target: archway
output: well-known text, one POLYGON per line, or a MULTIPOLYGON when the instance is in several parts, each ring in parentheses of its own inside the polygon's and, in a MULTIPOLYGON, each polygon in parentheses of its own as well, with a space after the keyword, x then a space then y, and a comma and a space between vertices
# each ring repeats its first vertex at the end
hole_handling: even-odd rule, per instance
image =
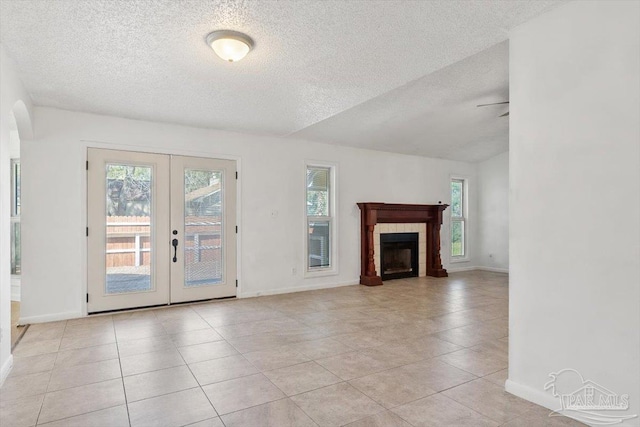
POLYGON ((33 131, 32 120, 28 109, 26 105, 21 99, 15 102, 11 112, 15 122, 16 128, 20 138, 23 140, 28 140, 33 138, 33 131))

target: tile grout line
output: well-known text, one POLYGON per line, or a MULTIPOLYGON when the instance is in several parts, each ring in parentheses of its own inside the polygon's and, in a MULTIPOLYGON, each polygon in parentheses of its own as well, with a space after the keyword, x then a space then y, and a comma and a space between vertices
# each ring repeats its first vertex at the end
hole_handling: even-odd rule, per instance
POLYGON ((129 407, 124 379, 124 376, 122 368, 122 364, 120 356, 120 352, 118 343, 115 323, 112 317, 112 326, 115 338, 116 352, 118 355, 118 362, 120 370, 121 377, 120 377, 122 385, 124 397, 125 402, 124 402, 127 413, 127 417, 129 426, 131 426, 131 418, 130 414, 129 407))
POLYGON ((48 421, 47 423, 41 424, 37 424, 32 427, 36 427, 45 426, 50 423, 58 422, 80 416, 84 415, 91 414, 105 410, 115 408, 123 405, 113 405, 115 406, 111 406, 99 409, 86 412, 81 414, 73 415, 54 420, 48 421))
MULTIPOLYGON (((484 375, 479 375, 454 365, 444 360, 439 360, 439 362, 444 363, 450 366, 468 373, 475 376, 477 379, 486 377, 487 376, 503 370, 507 368, 501 368, 497 370, 484 375)), ((469 348, 465 348, 465 350, 467 349, 472 350, 469 348)), ((462 350, 457 350, 460 351, 464 351, 462 350)), ((452 353, 447 353, 450 354, 452 353)), ((439 357, 441 356, 436 356, 439 357)))
POLYGON ((68 321, 65 320, 61 338, 60 337, 60 342, 58 346, 58 350, 54 353, 56 354, 52 370, 49 373, 49 377, 43 398, 38 415, 36 419, 36 426, 38 425, 42 411, 48 393, 49 385, 50 387, 51 378, 53 375, 53 370, 57 361, 58 355, 62 341, 63 336, 64 338, 64 333, 66 329, 68 321))
MULTIPOLYGON (((483 414, 472 408, 463 402, 453 397, 443 394, 443 396, 450 399, 480 415, 493 421, 501 425, 502 425, 514 419, 519 417, 524 414, 515 415, 515 417, 505 421, 506 422, 502 422, 491 417, 483 414)), ((444 392, 471 382, 476 381, 483 378, 476 378, 476 379, 468 381, 460 385, 443 390, 440 393, 444 392)), ((529 410, 525 411, 529 413, 529 410)), ((490 383, 494 385, 496 384, 490 383)))
MULTIPOLYGON (((193 372, 191 368, 184 358, 184 356, 180 353, 179 349, 178 352, 188 370, 198 386, 197 387, 200 391, 205 397, 214 411, 214 412, 219 420, 225 425, 221 418, 219 413, 218 411, 213 404, 210 399, 206 392, 204 391, 203 387, 200 382, 196 376, 193 372)), ((175 349, 178 349, 177 345, 175 349)), ((216 359, 211 359, 214 360, 216 359)), ((200 421, 195 421, 198 422, 200 421)))

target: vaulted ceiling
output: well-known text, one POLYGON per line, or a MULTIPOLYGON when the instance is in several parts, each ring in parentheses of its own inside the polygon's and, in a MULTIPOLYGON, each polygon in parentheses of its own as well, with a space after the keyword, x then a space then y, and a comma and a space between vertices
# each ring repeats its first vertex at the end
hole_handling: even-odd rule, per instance
POLYGON ((515 1, 490 0, 468 1, 333 1, 313 0, 275 1, 227 0, 94 0, 90 1, 2 0, 0 4, 0 41, 19 68, 23 82, 37 105, 211 128, 290 137, 395 152, 470 161, 482 160, 507 149, 508 119, 498 117, 506 107, 475 108, 475 104, 508 100, 508 30, 559 4, 561 0, 515 1), (248 33, 255 41, 255 48, 242 62, 226 63, 215 56, 203 39, 215 29, 231 29, 248 33))

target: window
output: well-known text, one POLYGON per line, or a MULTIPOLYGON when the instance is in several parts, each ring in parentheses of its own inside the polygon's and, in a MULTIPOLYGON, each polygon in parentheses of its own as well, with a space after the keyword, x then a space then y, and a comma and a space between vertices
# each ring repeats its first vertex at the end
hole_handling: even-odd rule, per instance
POLYGON ((457 258, 464 258, 466 254, 465 228, 466 214, 466 204, 465 197, 466 187, 464 179, 451 179, 451 256, 457 258))
POLYGON ((12 202, 11 217, 19 217, 20 215, 21 200, 20 185, 20 159, 11 159, 11 194, 12 202))
POLYGON ((19 159, 11 159, 11 166, 11 234, 10 238, 11 242, 10 254, 11 258, 11 263, 10 267, 12 275, 19 275, 21 272, 21 234, 20 219, 21 203, 20 180, 20 163, 19 159))
POLYGON ((333 186, 333 168, 325 166, 306 166, 306 224, 307 233, 306 240, 307 262, 307 272, 333 270, 333 235, 334 219, 333 186))

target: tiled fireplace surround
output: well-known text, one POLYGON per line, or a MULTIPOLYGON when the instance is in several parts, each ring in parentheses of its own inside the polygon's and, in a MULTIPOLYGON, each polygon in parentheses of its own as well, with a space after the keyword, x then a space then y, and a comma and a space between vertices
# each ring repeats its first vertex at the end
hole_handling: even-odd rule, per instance
POLYGON ((418 276, 422 277, 426 276, 426 223, 382 223, 380 224, 376 224, 374 230, 374 259, 376 271, 380 274, 381 272, 380 257, 381 252, 380 243, 380 235, 390 233, 419 233, 418 249, 419 253, 419 263, 418 276))

